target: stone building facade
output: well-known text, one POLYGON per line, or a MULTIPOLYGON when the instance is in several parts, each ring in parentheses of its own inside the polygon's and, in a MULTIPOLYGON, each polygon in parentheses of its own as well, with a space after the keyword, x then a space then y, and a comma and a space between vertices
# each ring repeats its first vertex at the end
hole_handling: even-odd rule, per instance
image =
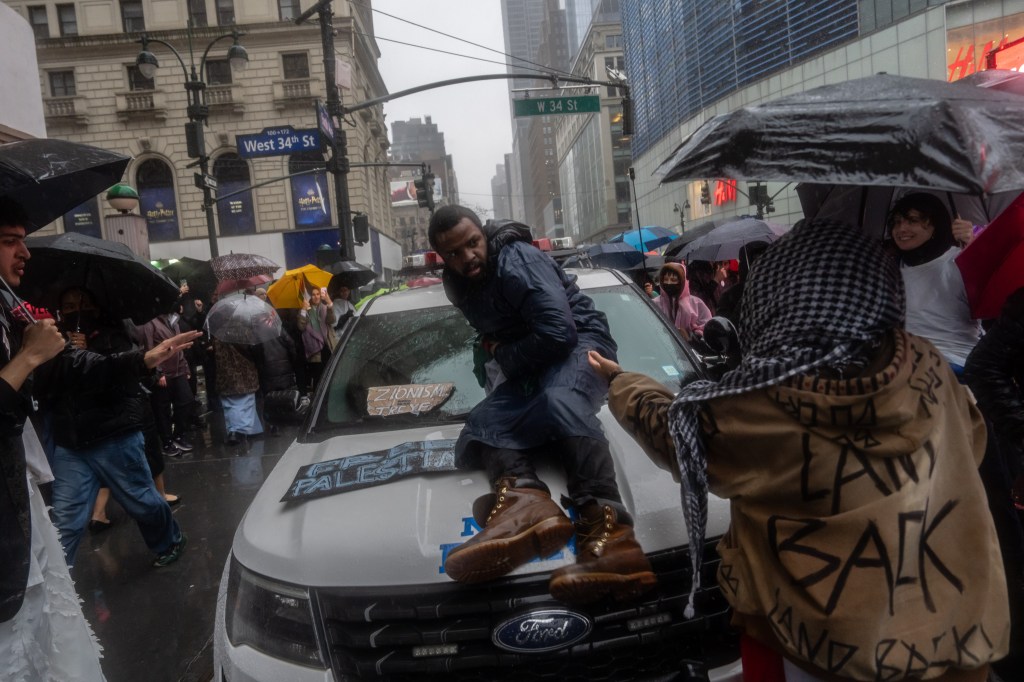
MULTIPOLYGON (((83 0, 65 3, 42 0, 4 0, 26 19, 35 33, 46 128, 50 137, 65 138, 133 155, 125 180, 140 190, 153 258, 209 257, 207 217, 186 142, 187 104, 186 80, 194 73, 207 85, 203 94, 210 111, 203 134, 210 167, 220 194, 243 190, 214 209, 219 251, 257 252, 290 267, 324 242, 336 247, 338 218, 333 179, 321 172, 274 181, 297 171, 324 166, 320 150, 242 158, 236 136, 270 133, 282 147, 300 148, 301 132, 316 129, 315 103, 326 99, 321 32, 315 18, 299 26, 292 20, 313 3, 309 0, 83 0), (156 76, 147 80, 136 65, 142 35, 171 44, 183 63, 163 44, 152 42, 147 47, 160 61, 156 76), (216 39, 236 30, 249 58, 245 71, 233 71, 225 58, 234 38, 216 39), (268 183, 246 192, 245 186, 268 183)), ((380 53, 374 40, 370 3, 333 3, 335 44, 343 104, 365 101, 387 93, 376 64, 380 53)), ((353 168, 348 177, 352 211, 369 215, 372 240, 356 250, 356 259, 381 270, 399 268, 401 252, 393 234, 386 168, 353 168)), ((385 163, 389 142, 381 105, 345 117, 349 161, 385 163)), ((87 207, 102 224, 104 206, 87 207)))

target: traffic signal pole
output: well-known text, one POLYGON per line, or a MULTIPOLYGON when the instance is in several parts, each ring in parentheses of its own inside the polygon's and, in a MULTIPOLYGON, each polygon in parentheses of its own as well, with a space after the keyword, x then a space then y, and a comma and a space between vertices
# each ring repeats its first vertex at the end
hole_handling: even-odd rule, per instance
POLYGON ((351 206, 347 176, 350 169, 347 153, 347 136, 341 125, 344 110, 341 101, 340 90, 336 82, 336 76, 332 0, 321 0, 294 20, 296 24, 301 24, 314 14, 318 15, 322 42, 325 82, 327 94, 327 110, 334 124, 335 134, 330 143, 332 155, 327 167, 334 177, 336 203, 338 215, 339 237, 339 258, 344 261, 355 260, 355 247, 352 226, 351 206))
POLYGON ((630 104, 628 86, 622 81, 601 81, 585 78, 552 74, 514 73, 479 75, 434 82, 352 105, 347 107, 343 105, 336 81, 335 55, 331 0, 320 0, 300 15, 294 21, 298 26, 317 13, 320 25, 327 96, 327 110, 334 123, 335 135, 331 141, 332 157, 326 166, 335 178, 336 203, 338 212, 340 253, 341 260, 354 260, 354 242, 350 199, 347 176, 351 168, 347 154, 347 136, 341 125, 344 121, 344 115, 409 95, 428 90, 463 83, 499 79, 516 79, 549 80, 556 89, 559 82, 623 88, 625 92, 623 99, 624 108, 630 104))

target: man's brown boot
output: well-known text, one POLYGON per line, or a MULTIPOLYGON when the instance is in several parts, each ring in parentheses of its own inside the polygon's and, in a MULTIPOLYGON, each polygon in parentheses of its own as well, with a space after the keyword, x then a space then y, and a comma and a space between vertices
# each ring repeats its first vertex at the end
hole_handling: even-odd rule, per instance
POLYGON ((565 545, 573 535, 573 524, 545 490, 526 487, 515 487, 516 479, 506 478, 498 481, 493 503, 479 533, 450 552, 445 560, 445 572, 454 580, 465 583, 477 583, 500 577, 535 558, 549 556, 565 545))
POLYGON ((576 522, 577 544, 577 564, 559 568, 553 573, 549 586, 549 593, 560 601, 571 604, 585 604, 597 601, 607 596, 621 602, 633 600, 657 585, 657 580, 650 564, 635 537, 633 527, 618 522, 618 513, 612 506, 590 503, 579 509, 580 519, 576 522))

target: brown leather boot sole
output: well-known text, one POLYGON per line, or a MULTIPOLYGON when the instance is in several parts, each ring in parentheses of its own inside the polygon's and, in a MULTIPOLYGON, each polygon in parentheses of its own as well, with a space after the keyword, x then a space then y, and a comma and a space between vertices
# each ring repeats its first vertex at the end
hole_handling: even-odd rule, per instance
POLYGON ((574 525, 566 516, 547 518, 515 536, 462 545, 451 551, 445 562, 445 572, 452 579, 462 583, 480 583, 500 577, 535 558, 549 556, 564 546, 574 534, 574 525))
POLYGON ((588 604, 609 597, 618 602, 632 602, 658 585, 656 576, 651 570, 627 574, 600 572, 582 572, 573 574, 554 576, 549 585, 549 592, 556 599, 568 604, 588 604))

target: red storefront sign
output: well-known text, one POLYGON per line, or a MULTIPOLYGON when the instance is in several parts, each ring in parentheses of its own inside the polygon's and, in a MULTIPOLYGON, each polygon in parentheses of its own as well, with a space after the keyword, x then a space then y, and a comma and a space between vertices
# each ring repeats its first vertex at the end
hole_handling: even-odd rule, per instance
POLYGON ((713 200, 714 205, 719 206, 731 201, 736 201, 737 193, 737 189, 736 180, 720 179, 716 181, 713 200))

